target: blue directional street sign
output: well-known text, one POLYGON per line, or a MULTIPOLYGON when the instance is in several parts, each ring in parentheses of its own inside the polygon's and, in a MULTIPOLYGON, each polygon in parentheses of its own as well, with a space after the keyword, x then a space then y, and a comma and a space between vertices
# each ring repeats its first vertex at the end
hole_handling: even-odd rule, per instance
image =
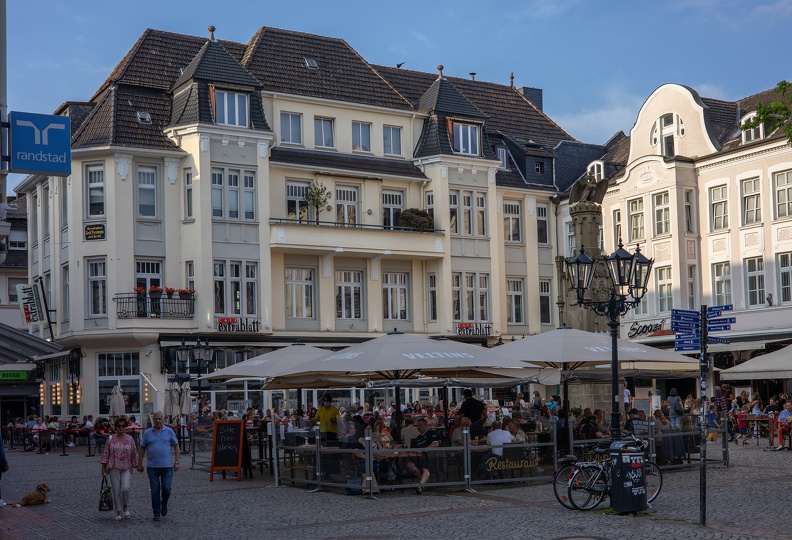
POLYGON ((676 340, 677 339, 699 339, 700 337, 700 333, 696 332, 692 333, 679 333, 675 335, 676 340))
POLYGON ((672 323, 671 328, 672 332, 679 333, 689 334, 696 333, 700 330, 698 326, 685 325, 680 324, 678 325, 672 323))
POLYGON ((698 318, 699 316, 699 312, 694 310, 672 309, 672 316, 676 315, 693 317, 698 318))
POLYGON ((715 343, 730 344, 731 342, 729 338, 724 338, 712 337, 708 336, 708 340, 707 338, 708 343, 715 343))
POLYGON ((674 350, 677 352, 690 351, 696 351, 700 350, 700 346, 688 345, 681 345, 679 346, 675 346, 674 350))
POLYGON ((716 331, 722 331, 731 330, 731 325, 729 324, 720 324, 718 325, 708 325, 707 327, 709 332, 716 331))
POLYGON ((700 345, 700 339, 676 339, 675 342, 675 346, 682 345, 700 345))
POLYGON ((722 311, 718 310, 716 311, 708 311, 706 315, 707 320, 709 320, 713 318, 719 317, 722 315, 722 311))
POLYGON ((725 318, 720 318, 708 319, 707 322, 708 327, 714 325, 729 324, 736 323, 736 317, 723 317, 725 318))
POLYGON ((71 174, 71 158, 70 143, 71 137, 70 120, 69 116, 46 115, 13 111, 9 113, 10 168, 8 172, 37 174, 41 173, 59 176, 67 176, 71 174))
POLYGON ((733 309, 733 304, 727 304, 729 305, 714 306, 708 307, 707 311, 709 312, 724 311, 732 311, 733 309))

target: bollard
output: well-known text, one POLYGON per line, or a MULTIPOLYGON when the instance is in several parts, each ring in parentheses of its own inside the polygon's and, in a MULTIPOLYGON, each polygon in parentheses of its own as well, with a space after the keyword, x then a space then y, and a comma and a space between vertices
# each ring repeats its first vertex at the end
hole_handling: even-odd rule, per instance
POLYGON ((91 434, 92 436, 91 430, 87 429, 86 428, 87 436, 86 434, 88 449, 88 454, 84 456, 87 457, 94 457, 95 454, 92 453, 91 444, 91 434))
POLYGON ((65 425, 61 431, 61 438, 62 452, 60 455, 61 457, 70 455, 66 452, 66 444, 67 446, 66 437, 66 430, 65 425))

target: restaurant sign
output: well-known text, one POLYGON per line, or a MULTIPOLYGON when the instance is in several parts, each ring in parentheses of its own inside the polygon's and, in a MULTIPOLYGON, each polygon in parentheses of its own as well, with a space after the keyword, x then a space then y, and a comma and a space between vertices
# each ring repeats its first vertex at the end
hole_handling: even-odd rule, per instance
POLYGON ((457 324, 456 333, 459 335, 480 335, 487 336, 491 334, 492 325, 484 323, 467 323, 463 322, 457 324))
POLYGON ((494 456, 487 459, 486 463, 487 471, 492 472, 519 469, 529 469, 538 467, 539 462, 539 458, 527 459, 519 459, 515 460, 503 459, 497 459, 499 458, 494 456))
POLYGON ((261 323, 259 319, 239 317, 224 317, 216 319, 216 329, 220 332, 244 332, 255 333, 260 331, 261 323))
POLYGON ((666 319, 663 319, 658 322, 641 323, 637 322, 633 322, 630 327, 628 333, 629 339, 646 335, 650 335, 663 329, 666 319))
POLYGON ((28 376, 28 371, 0 371, 0 381, 26 381, 28 376))

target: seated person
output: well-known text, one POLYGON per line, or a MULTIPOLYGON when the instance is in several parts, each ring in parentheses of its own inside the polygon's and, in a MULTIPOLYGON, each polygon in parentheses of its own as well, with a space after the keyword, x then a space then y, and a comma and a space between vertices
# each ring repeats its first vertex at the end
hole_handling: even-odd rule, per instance
POLYGON ((71 447, 75 447, 76 434, 74 431, 78 429, 79 427, 78 417, 73 415, 66 425, 66 429, 70 431, 70 433, 67 433, 67 439, 68 441, 67 446, 71 447))
POLYGON ((781 412, 781 407, 778 406, 776 399, 771 397, 767 406, 764 410, 764 414, 768 415, 772 413, 777 413, 781 412))
POLYGON ((487 436, 487 446, 493 446, 490 452, 482 456, 481 467, 488 477, 490 472, 487 464, 491 458, 500 459, 503 455, 503 444, 514 443, 514 438, 510 433, 502 428, 501 422, 496 420, 492 424, 491 429, 487 436))
POLYGON ((401 436, 405 447, 410 448, 413 440, 416 439, 419 434, 418 428, 414 425, 412 417, 405 417, 404 422, 404 426, 401 431, 401 436))
POLYGON ((438 427, 438 417, 434 413, 434 407, 430 406, 426 406, 426 419, 428 427, 432 429, 438 427))
MULTIPOLYGON (((429 429, 425 418, 419 418, 417 421, 417 429, 419 434, 415 439, 415 444, 411 446, 414 448, 432 448, 440 446, 441 436, 434 430, 429 429)), ((419 479, 419 485, 415 491, 420 495, 423 491, 423 487, 428 481, 431 473, 429 464, 436 461, 432 459, 425 459, 427 465, 422 467, 417 465, 414 461, 407 461, 407 470, 414 476, 419 479)))
POLYGON ((581 421, 580 428, 581 432, 585 439, 598 439, 602 437, 602 434, 599 430, 598 423, 595 415, 591 414, 590 416, 584 417, 581 421))
MULTIPOLYGON (((463 428, 467 427, 469 431, 472 424, 469 418, 461 417, 457 428, 453 430, 452 437, 451 435, 452 446, 463 446, 463 428)), ((455 424, 456 427, 456 421, 455 424)))
MULTIPOLYGON (((361 473, 365 470, 365 454, 362 452, 356 452, 354 453, 345 453, 344 458, 347 468, 347 477, 359 477, 361 473)), ((355 449, 364 450, 365 448, 361 441, 357 431, 356 422, 350 421, 345 426, 346 432, 345 436, 340 439, 340 448, 345 449, 355 449)))
POLYGON ((779 444, 774 450, 782 450, 783 448, 784 437, 789 434, 792 427, 792 400, 785 402, 783 411, 779 415, 777 420, 778 424, 778 440, 779 444))
POLYGON ((638 409, 633 408, 628 411, 629 417, 625 425, 625 429, 626 431, 635 435, 639 435, 648 434, 648 422, 642 419, 638 409))
POLYGON ((372 439, 378 448, 385 449, 393 448, 393 439, 389 431, 385 427, 383 420, 379 419, 374 425, 372 431, 372 439))

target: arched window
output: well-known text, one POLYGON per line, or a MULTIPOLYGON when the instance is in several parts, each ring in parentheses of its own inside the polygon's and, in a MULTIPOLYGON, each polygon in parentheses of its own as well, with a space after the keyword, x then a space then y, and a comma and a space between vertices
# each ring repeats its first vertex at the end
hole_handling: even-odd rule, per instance
MULTIPOLYGON (((742 135, 742 143, 745 143, 761 139, 765 137, 764 128, 764 124, 760 123, 759 125, 753 128, 741 131, 742 135)), ((749 121, 754 119, 756 116, 756 112, 746 115, 741 121, 741 126, 742 126, 749 121)))
POLYGON ((662 116, 655 122, 650 135, 650 144, 654 147, 659 147, 660 154, 666 156, 674 156, 676 153, 676 139, 684 137, 685 133, 684 123, 680 116, 672 113, 667 113, 662 116))

